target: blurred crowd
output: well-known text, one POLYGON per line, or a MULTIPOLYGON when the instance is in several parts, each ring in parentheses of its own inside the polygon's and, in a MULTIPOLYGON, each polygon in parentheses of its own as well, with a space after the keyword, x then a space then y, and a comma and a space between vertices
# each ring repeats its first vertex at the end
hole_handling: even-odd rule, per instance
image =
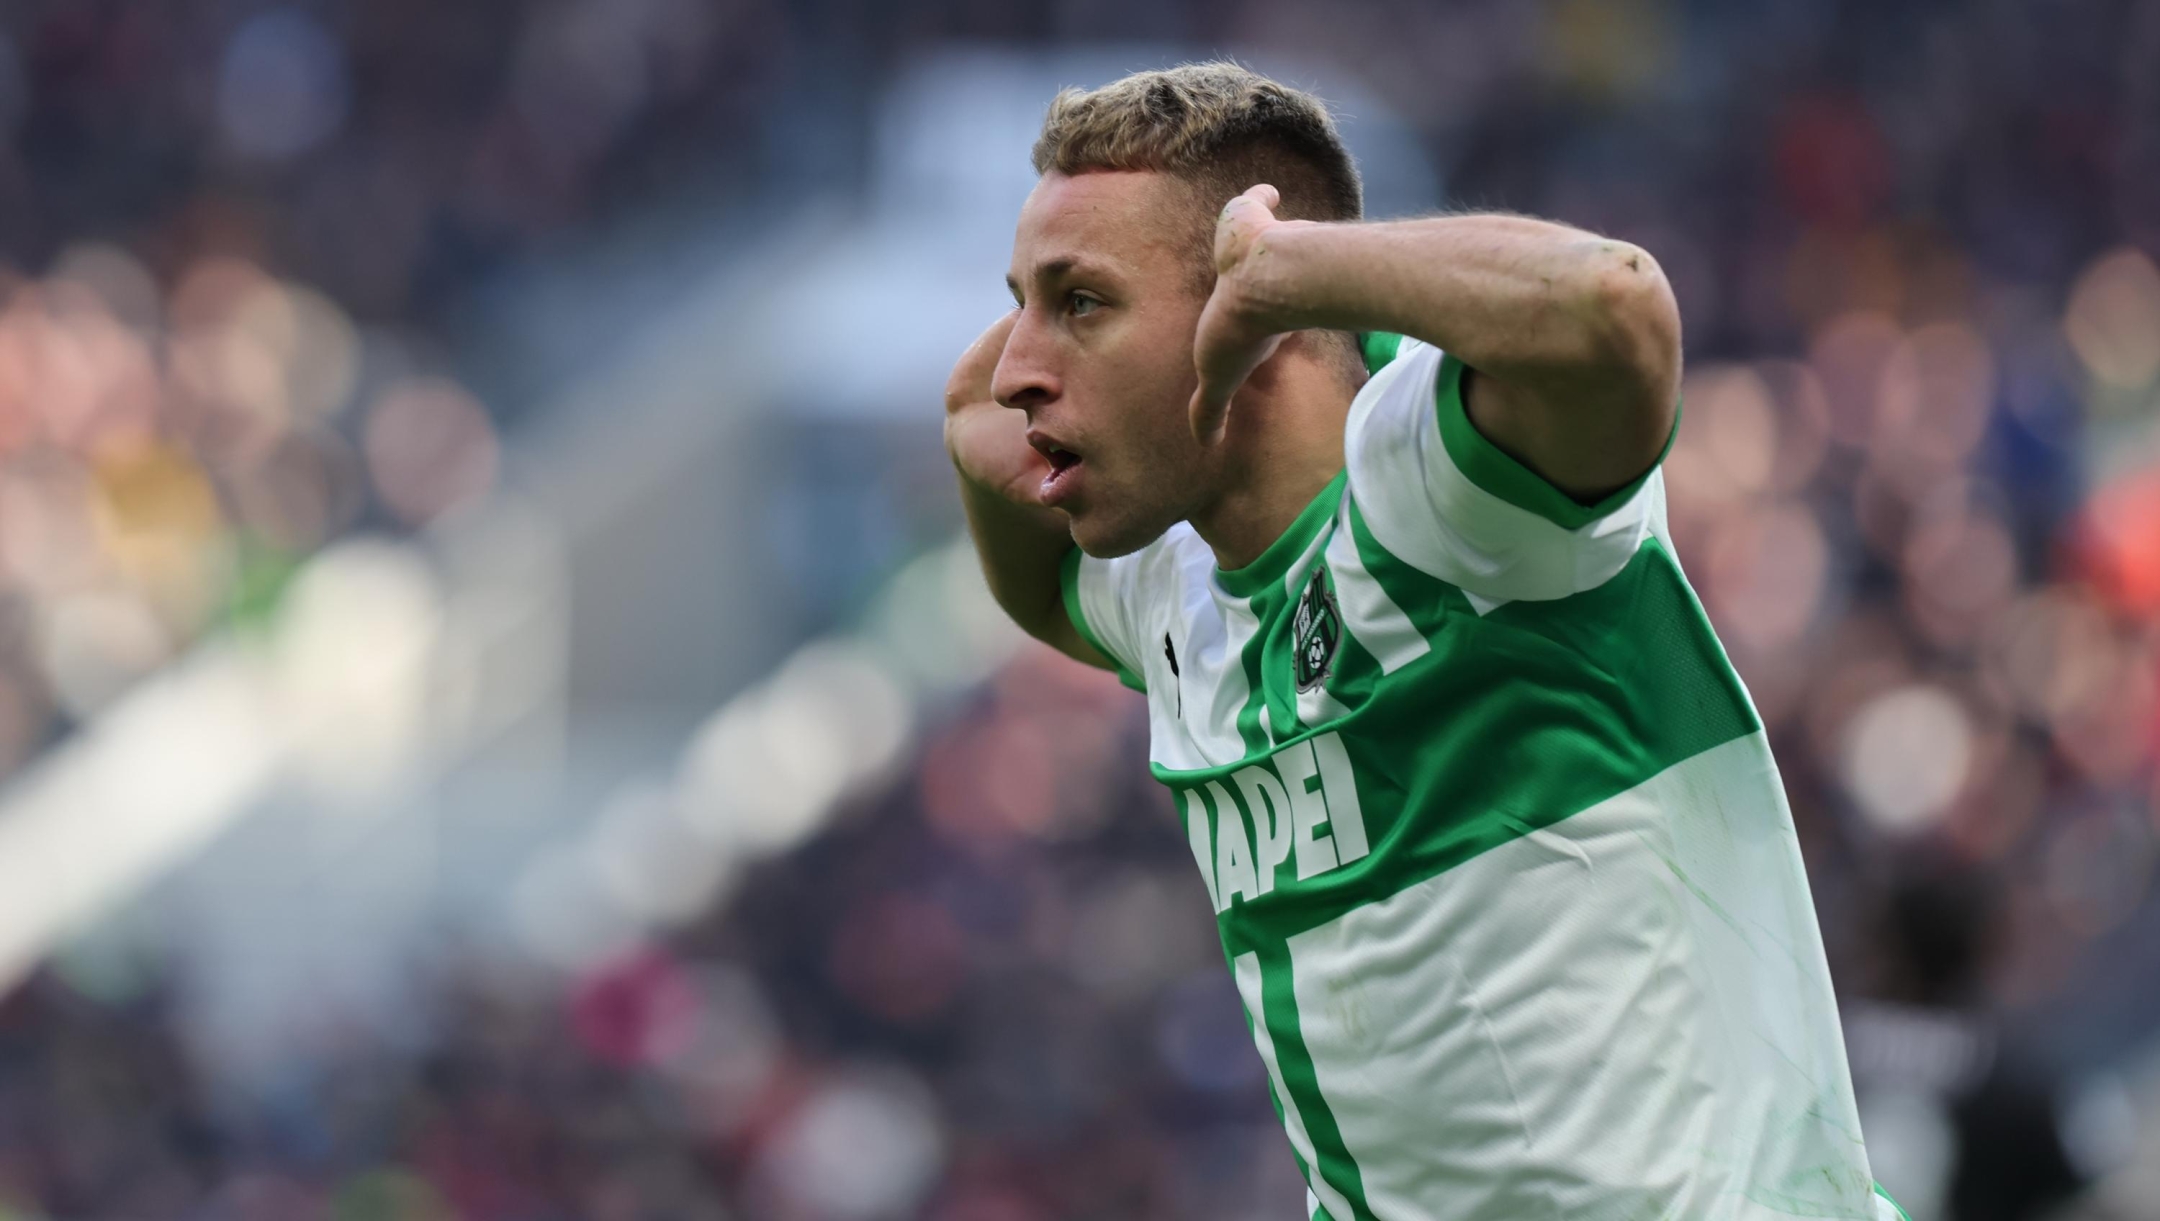
MULTIPOLYGON (((2102 961, 2150 962, 2160 823, 2160 5, 2123 0, 2010 3, 1302 2, 757 4, 756 0, 265 6, 25 2, 0 12, 0 365, 0 775, 214 624, 247 621, 304 554, 342 530, 421 526, 490 488, 504 408, 461 389, 443 352, 462 310, 500 269, 669 190, 707 189, 718 208, 772 184, 845 179, 874 82, 911 50, 941 39, 1159 39, 1331 66, 1417 125, 1455 203, 1549 214, 1639 241, 1674 278, 1689 331, 1684 423, 1667 466, 1675 547, 1763 712, 1784 771, 1846 1008, 1877 1171, 1923 1219, 2037 1216, 2095 1168, 2065 1114, 2074 1082, 2151 1036, 2160 988, 2091 986, 2102 961)), ((0 1000, 0 1218, 536 1218, 1013 1221, 1291 1217, 1302 1199, 1182 844, 1142 765, 1140 706, 1113 683, 1029 651, 926 737, 899 779, 686 927, 569 983, 446 952, 411 1039, 388 1042, 332 1030, 275 1091, 237 1094, 198 1074, 156 975, 119 995, 55 966, 0 1000)))
POLYGON ((636 947, 569 981, 472 953, 448 951, 429 971, 431 1008, 400 1041, 326 1028, 317 1053, 242 1096, 194 1071, 174 1015, 177 999, 150 974, 122 982, 65 958, 0 1003, 0 1218, 155 1217, 281 1221, 494 1218, 528 1221, 788 1221, 915 1216, 951 1221, 1281 1216, 1302 1198, 1213 931, 1165 797, 1131 760, 1145 735, 1114 679, 1032 649, 971 698, 902 782, 844 814, 827 834, 754 874, 729 902, 662 941, 636 947))
MULTIPOLYGON (((0 8, 0 777, 211 627, 262 610, 301 557, 345 530, 412 528, 485 494, 497 480, 498 422, 520 403, 483 403, 457 376, 457 336, 492 286, 531 259, 662 200, 723 211, 797 178, 780 132, 815 133, 823 112, 798 118, 786 87, 792 41, 853 24, 811 8, 784 20, 775 5, 694 0, 279 5, 26 0, 0 8)), ((826 103, 837 115, 861 110, 859 82, 826 103)))

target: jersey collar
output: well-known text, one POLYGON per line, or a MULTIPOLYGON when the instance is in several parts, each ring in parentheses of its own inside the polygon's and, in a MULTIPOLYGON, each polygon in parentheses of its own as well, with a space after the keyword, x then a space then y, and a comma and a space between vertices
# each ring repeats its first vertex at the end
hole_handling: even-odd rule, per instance
POLYGON ((1347 480, 1347 469, 1337 474, 1300 513, 1284 532, 1250 563, 1234 570, 1215 569, 1214 578, 1220 590, 1234 597, 1248 598, 1272 584, 1282 581, 1298 558, 1305 553, 1337 511, 1347 480))

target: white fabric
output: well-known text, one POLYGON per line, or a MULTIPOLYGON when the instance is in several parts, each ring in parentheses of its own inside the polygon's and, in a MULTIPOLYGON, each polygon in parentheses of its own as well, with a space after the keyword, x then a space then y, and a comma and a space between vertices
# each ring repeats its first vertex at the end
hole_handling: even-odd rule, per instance
POLYGON ((1759 733, 1700 753, 1631 790, 1288 941, 1302 1030, 1321 1087, 1379 1221, 1684 1218, 1694 1221, 1768 1221, 1799 1216, 1873 1221, 1879 1210, 1847 1080, 1840 1027, 1789 817, 1763 818, 1763 794, 1783 791, 1759 733))

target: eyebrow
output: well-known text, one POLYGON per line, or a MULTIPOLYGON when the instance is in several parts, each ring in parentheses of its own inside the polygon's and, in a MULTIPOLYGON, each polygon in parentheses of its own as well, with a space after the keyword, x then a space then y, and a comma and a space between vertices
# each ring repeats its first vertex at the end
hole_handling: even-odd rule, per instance
MULTIPOLYGON (((1035 273, 1036 278, 1047 279, 1070 275, 1078 266, 1078 260, 1070 255, 1050 260, 1037 266, 1035 273)), ((1021 297, 1019 286, 1009 272, 1005 278, 1006 285, 1016 299, 1021 297)))

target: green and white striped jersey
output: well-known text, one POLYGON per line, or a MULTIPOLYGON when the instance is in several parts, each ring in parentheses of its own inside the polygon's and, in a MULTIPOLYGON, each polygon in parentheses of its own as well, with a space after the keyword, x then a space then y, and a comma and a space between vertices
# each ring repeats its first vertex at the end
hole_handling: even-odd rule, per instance
POLYGON ((1895 1218, 1868 1170, 1821 941, 1783 788, 1756 714, 1671 552, 1659 470, 1592 507, 1576 503, 1486 441, 1464 415, 1461 362, 1415 340, 1372 335, 1365 346, 1375 373, 1353 402, 1345 432, 1347 469, 1247 568, 1220 572, 1207 545, 1184 524, 1135 554, 1107 561, 1072 553, 1063 580, 1072 621, 1149 700, 1151 769, 1174 793, 1290 1144, 1310 1187, 1310 1216, 1335 1221, 1895 1218))

